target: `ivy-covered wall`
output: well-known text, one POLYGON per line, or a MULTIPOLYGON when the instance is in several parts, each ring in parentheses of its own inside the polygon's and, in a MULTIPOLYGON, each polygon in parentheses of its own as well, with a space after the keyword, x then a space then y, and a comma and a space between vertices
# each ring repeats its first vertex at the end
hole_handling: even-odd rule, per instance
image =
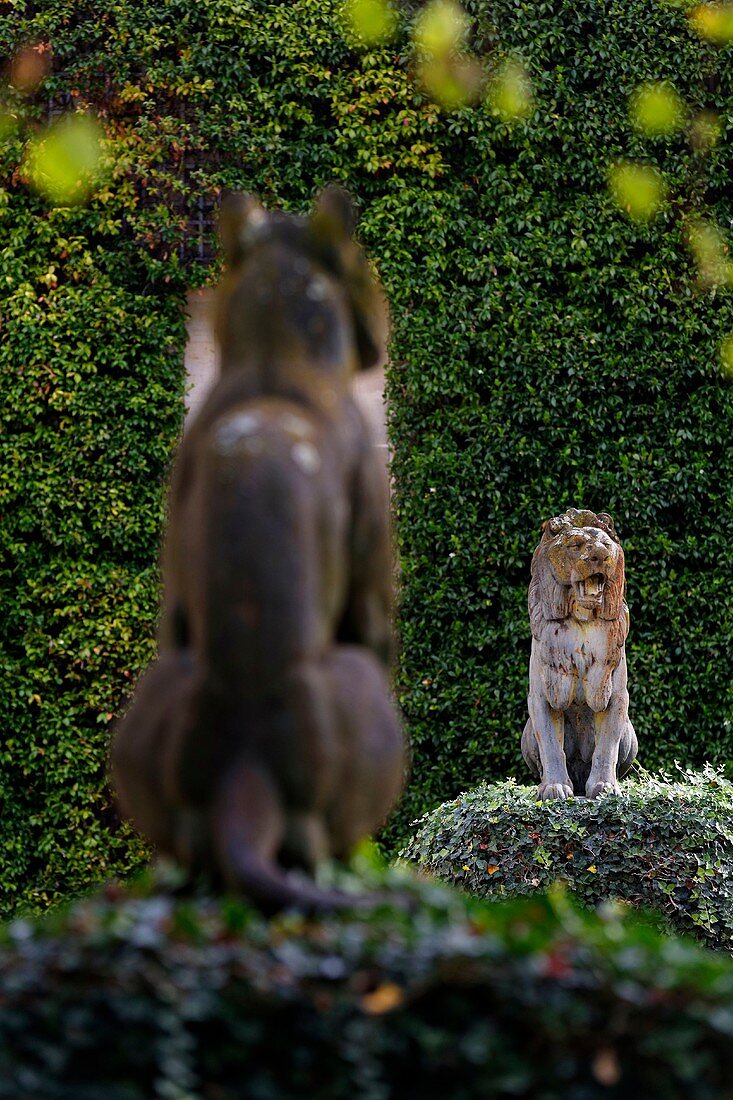
POLYGON ((399 689, 414 748, 413 780, 400 822, 482 778, 522 771, 519 754, 529 642, 525 606, 528 563, 541 520, 573 503, 612 511, 626 546, 632 625, 629 647, 633 710, 644 764, 729 758, 733 701, 727 656, 733 621, 730 575, 733 395, 720 376, 717 346, 733 325, 730 297, 700 290, 683 242, 685 214, 711 207, 725 229, 731 222, 731 142, 725 134, 708 155, 694 154, 683 132, 665 142, 642 139, 628 124, 627 97, 645 79, 671 78, 690 106, 730 112, 731 53, 698 40, 679 8, 637 0, 554 0, 528 8, 507 0, 471 2, 476 52, 521 55, 534 83, 535 110, 525 122, 504 123, 488 104, 448 114, 419 94, 412 79, 406 20, 394 42, 361 53, 342 39, 338 0, 157 0, 144 6, 131 0, 48 0, 41 5, 12 0, 0 8, 0 51, 9 58, 28 43, 51 43, 54 69, 23 107, 33 117, 3 142, 0 225, 0 466, 3 533, 0 545, 0 878, 4 907, 39 905, 141 861, 144 851, 116 822, 102 780, 109 722, 152 652, 163 484, 182 416, 183 288, 202 279, 211 215, 222 187, 255 189, 268 204, 303 210, 315 189, 336 178, 352 189, 362 208, 361 235, 381 271, 393 306, 392 441, 403 582, 399 689), (44 122, 50 103, 69 110, 96 108, 110 139, 111 176, 87 208, 50 210, 28 191, 19 165, 29 129, 44 122), (658 162, 670 186, 666 212, 647 226, 627 221, 606 194, 607 164, 619 154, 658 162))

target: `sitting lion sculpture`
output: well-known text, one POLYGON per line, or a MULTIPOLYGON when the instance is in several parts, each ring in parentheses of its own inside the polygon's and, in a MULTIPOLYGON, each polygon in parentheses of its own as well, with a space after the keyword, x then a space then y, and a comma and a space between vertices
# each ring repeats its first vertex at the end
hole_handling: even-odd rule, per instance
POLYGON ((624 554, 609 514, 571 509, 543 524, 541 540, 533 556, 528 600, 532 634, 528 702, 529 716, 522 738, 522 755, 539 783, 538 796, 541 800, 564 799, 578 794, 594 799, 606 792, 619 792, 618 780, 629 771, 639 747, 629 718, 625 645, 630 620, 625 598, 624 554))
POLYGON ((384 821, 402 789, 404 742, 389 690, 387 668, 392 645, 392 576, 386 478, 350 389, 353 372, 378 362, 386 339, 387 304, 353 235, 353 214, 348 196, 336 187, 323 191, 310 219, 267 212, 250 196, 231 196, 222 209, 221 234, 229 269, 218 296, 217 335, 221 352, 221 376, 181 443, 172 479, 163 567, 164 594, 158 659, 143 677, 113 739, 110 770, 121 808, 159 850, 245 894, 267 912, 289 907, 313 910, 355 903, 353 896, 318 886, 307 876, 322 860, 344 856, 384 821))

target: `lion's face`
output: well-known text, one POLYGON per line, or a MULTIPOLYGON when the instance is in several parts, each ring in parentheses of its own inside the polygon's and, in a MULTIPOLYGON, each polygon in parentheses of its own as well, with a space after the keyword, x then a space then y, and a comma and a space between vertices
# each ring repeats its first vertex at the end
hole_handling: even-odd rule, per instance
POLYGON ((570 616, 586 622, 589 618, 616 619, 621 614, 624 588, 624 556, 610 517, 605 513, 598 514, 574 509, 551 520, 545 525, 542 538, 533 558, 530 603, 544 619, 564 619, 570 616))
POLYGON ((591 526, 563 528, 552 540, 547 550, 548 563, 558 584, 572 586, 574 605, 587 610, 600 610, 603 603, 606 585, 617 574, 620 549, 600 528, 591 526))

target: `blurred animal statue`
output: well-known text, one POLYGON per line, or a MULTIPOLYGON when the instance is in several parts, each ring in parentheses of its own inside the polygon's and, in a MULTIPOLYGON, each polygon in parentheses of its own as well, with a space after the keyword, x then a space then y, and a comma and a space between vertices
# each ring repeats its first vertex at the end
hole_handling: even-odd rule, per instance
POLYGON ((318 886, 307 876, 323 859, 342 857, 383 822, 398 796, 403 780, 403 737, 389 694, 387 667, 391 649, 392 572, 386 479, 350 390, 351 374, 376 363, 383 352, 388 315, 381 291, 352 235, 353 217, 349 196, 335 187, 322 192, 310 219, 266 212, 251 196, 231 196, 221 211, 221 233, 228 269, 218 296, 217 335, 221 351, 221 377, 183 438, 173 474, 163 564, 164 593, 158 659, 142 678, 113 738, 110 770, 121 808, 159 850, 245 894, 267 912, 291 906, 313 910, 354 903, 354 898, 318 886))
POLYGON ((529 716, 521 741, 524 759, 539 782, 539 799, 565 799, 576 794, 594 799, 606 792, 619 792, 618 780, 628 772, 637 754, 637 739, 629 718, 625 645, 630 620, 625 600, 624 554, 609 514, 573 509, 543 524, 541 540, 532 558, 529 606, 532 634, 528 700, 529 716))

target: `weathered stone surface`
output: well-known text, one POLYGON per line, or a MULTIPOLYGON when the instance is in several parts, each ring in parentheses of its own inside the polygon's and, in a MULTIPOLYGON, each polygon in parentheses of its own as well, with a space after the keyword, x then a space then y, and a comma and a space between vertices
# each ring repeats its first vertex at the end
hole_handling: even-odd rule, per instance
POLYGON ((392 574, 386 477, 350 388, 353 373, 379 361, 387 330, 383 296, 351 234, 351 207, 344 193, 331 188, 322 195, 310 220, 266 213, 255 200, 236 195, 222 214, 222 236, 230 267, 218 295, 216 329, 221 351, 221 376, 186 430, 174 470, 163 569, 164 595, 159 658, 144 677, 113 741, 112 772, 121 807, 157 847, 193 869, 203 869, 268 910, 293 905, 313 909, 343 904, 347 898, 287 874, 290 867, 309 872, 324 858, 342 856, 382 823, 401 790, 404 741, 388 688, 387 664, 391 649, 392 574))
POLYGON ((625 642, 630 622, 625 597, 624 555, 609 514, 572 509, 544 524, 541 540, 532 559, 529 607, 532 635, 528 702, 529 716, 522 738, 522 751, 529 768, 539 781, 538 797, 543 800, 585 795, 590 798, 618 790, 618 780, 627 773, 637 754, 637 739, 629 718, 625 642))

